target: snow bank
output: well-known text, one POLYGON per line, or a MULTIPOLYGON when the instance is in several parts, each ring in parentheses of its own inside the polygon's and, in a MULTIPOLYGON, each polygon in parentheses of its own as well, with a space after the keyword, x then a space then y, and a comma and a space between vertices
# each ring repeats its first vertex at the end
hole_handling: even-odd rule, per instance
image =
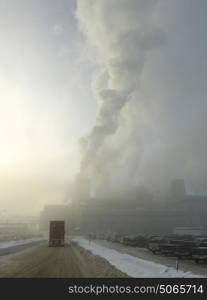
POLYGON ((152 278, 181 277, 203 277, 194 274, 190 272, 186 272, 179 270, 178 271, 174 268, 170 267, 160 264, 145 260, 126 254, 121 253, 115 250, 104 247, 97 244, 93 242, 90 242, 86 239, 82 237, 73 237, 73 241, 77 242, 80 246, 88 250, 94 254, 99 256, 105 259, 112 265, 116 267, 116 268, 132 277, 139 278, 143 277, 147 278, 154 277, 152 278))
POLYGON ((34 242, 45 240, 45 238, 43 237, 35 237, 33 238, 21 240, 13 240, 4 242, 0 242, 0 249, 13 247, 15 246, 22 245, 34 242))

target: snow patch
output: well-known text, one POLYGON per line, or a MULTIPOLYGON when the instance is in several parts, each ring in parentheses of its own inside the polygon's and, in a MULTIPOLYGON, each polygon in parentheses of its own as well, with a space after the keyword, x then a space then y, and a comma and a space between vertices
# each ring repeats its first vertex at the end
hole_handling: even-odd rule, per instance
POLYGON ((82 237, 75 237, 71 240, 78 243, 82 247, 94 254, 106 259, 110 264, 114 266, 121 271, 132 277, 139 278, 147 278, 154 277, 152 278, 183 277, 204 277, 202 276, 196 275, 190 272, 185 272, 181 270, 177 270, 174 268, 170 267, 160 264, 145 260, 126 254, 121 253, 113 249, 111 249, 101 246, 82 237))
POLYGON ((35 237, 33 238, 21 240, 13 240, 4 242, 0 242, 0 249, 3 249, 12 247, 20 245, 22 245, 34 242, 45 240, 45 238, 43 237, 35 237))

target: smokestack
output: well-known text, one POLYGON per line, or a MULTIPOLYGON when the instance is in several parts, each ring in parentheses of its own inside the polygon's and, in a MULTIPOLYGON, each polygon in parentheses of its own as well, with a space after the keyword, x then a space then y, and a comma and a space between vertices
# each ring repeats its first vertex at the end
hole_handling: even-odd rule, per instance
POLYGON ((171 186, 171 198, 175 201, 180 201, 185 199, 186 194, 185 183, 183 179, 176 179, 172 181, 171 186))

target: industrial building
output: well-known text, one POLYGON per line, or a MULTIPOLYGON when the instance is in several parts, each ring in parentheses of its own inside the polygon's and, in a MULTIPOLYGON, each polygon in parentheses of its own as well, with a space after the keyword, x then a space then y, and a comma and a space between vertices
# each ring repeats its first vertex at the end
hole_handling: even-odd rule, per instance
POLYGON ((169 195, 163 203, 156 200, 152 200, 150 197, 144 201, 132 201, 128 200, 122 201, 111 201, 102 199, 99 201, 92 199, 78 207, 74 207, 74 205, 51 205, 45 207, 41 214, 40 222, 42 231, 48 229, 49 220, 56 220, 61 219, 65 220, 68 231, 73 232, 78 228, 78 232, 85 234, 89 232, 105 233, 109 232, 113 232, 121 234, 166 234, 173 233, 176 228, 184 229, 189 231, 191 227, 200 228, 202 232, 206 232, 207 224, 206 211, 207 213, 207 196, 186 195, 184 180, 175 179, 171 184, 171 190, 169 195))

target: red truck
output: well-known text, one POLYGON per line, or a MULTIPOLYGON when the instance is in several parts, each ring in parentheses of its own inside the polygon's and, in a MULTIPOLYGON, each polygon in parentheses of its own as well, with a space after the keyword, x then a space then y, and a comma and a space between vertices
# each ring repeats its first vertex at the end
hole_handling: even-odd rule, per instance
POLYGON ((49 247, 53 247, 64 246, 65 244, 65 222, 61 220, 62 221, 50 221, 49 241, 49 247))

